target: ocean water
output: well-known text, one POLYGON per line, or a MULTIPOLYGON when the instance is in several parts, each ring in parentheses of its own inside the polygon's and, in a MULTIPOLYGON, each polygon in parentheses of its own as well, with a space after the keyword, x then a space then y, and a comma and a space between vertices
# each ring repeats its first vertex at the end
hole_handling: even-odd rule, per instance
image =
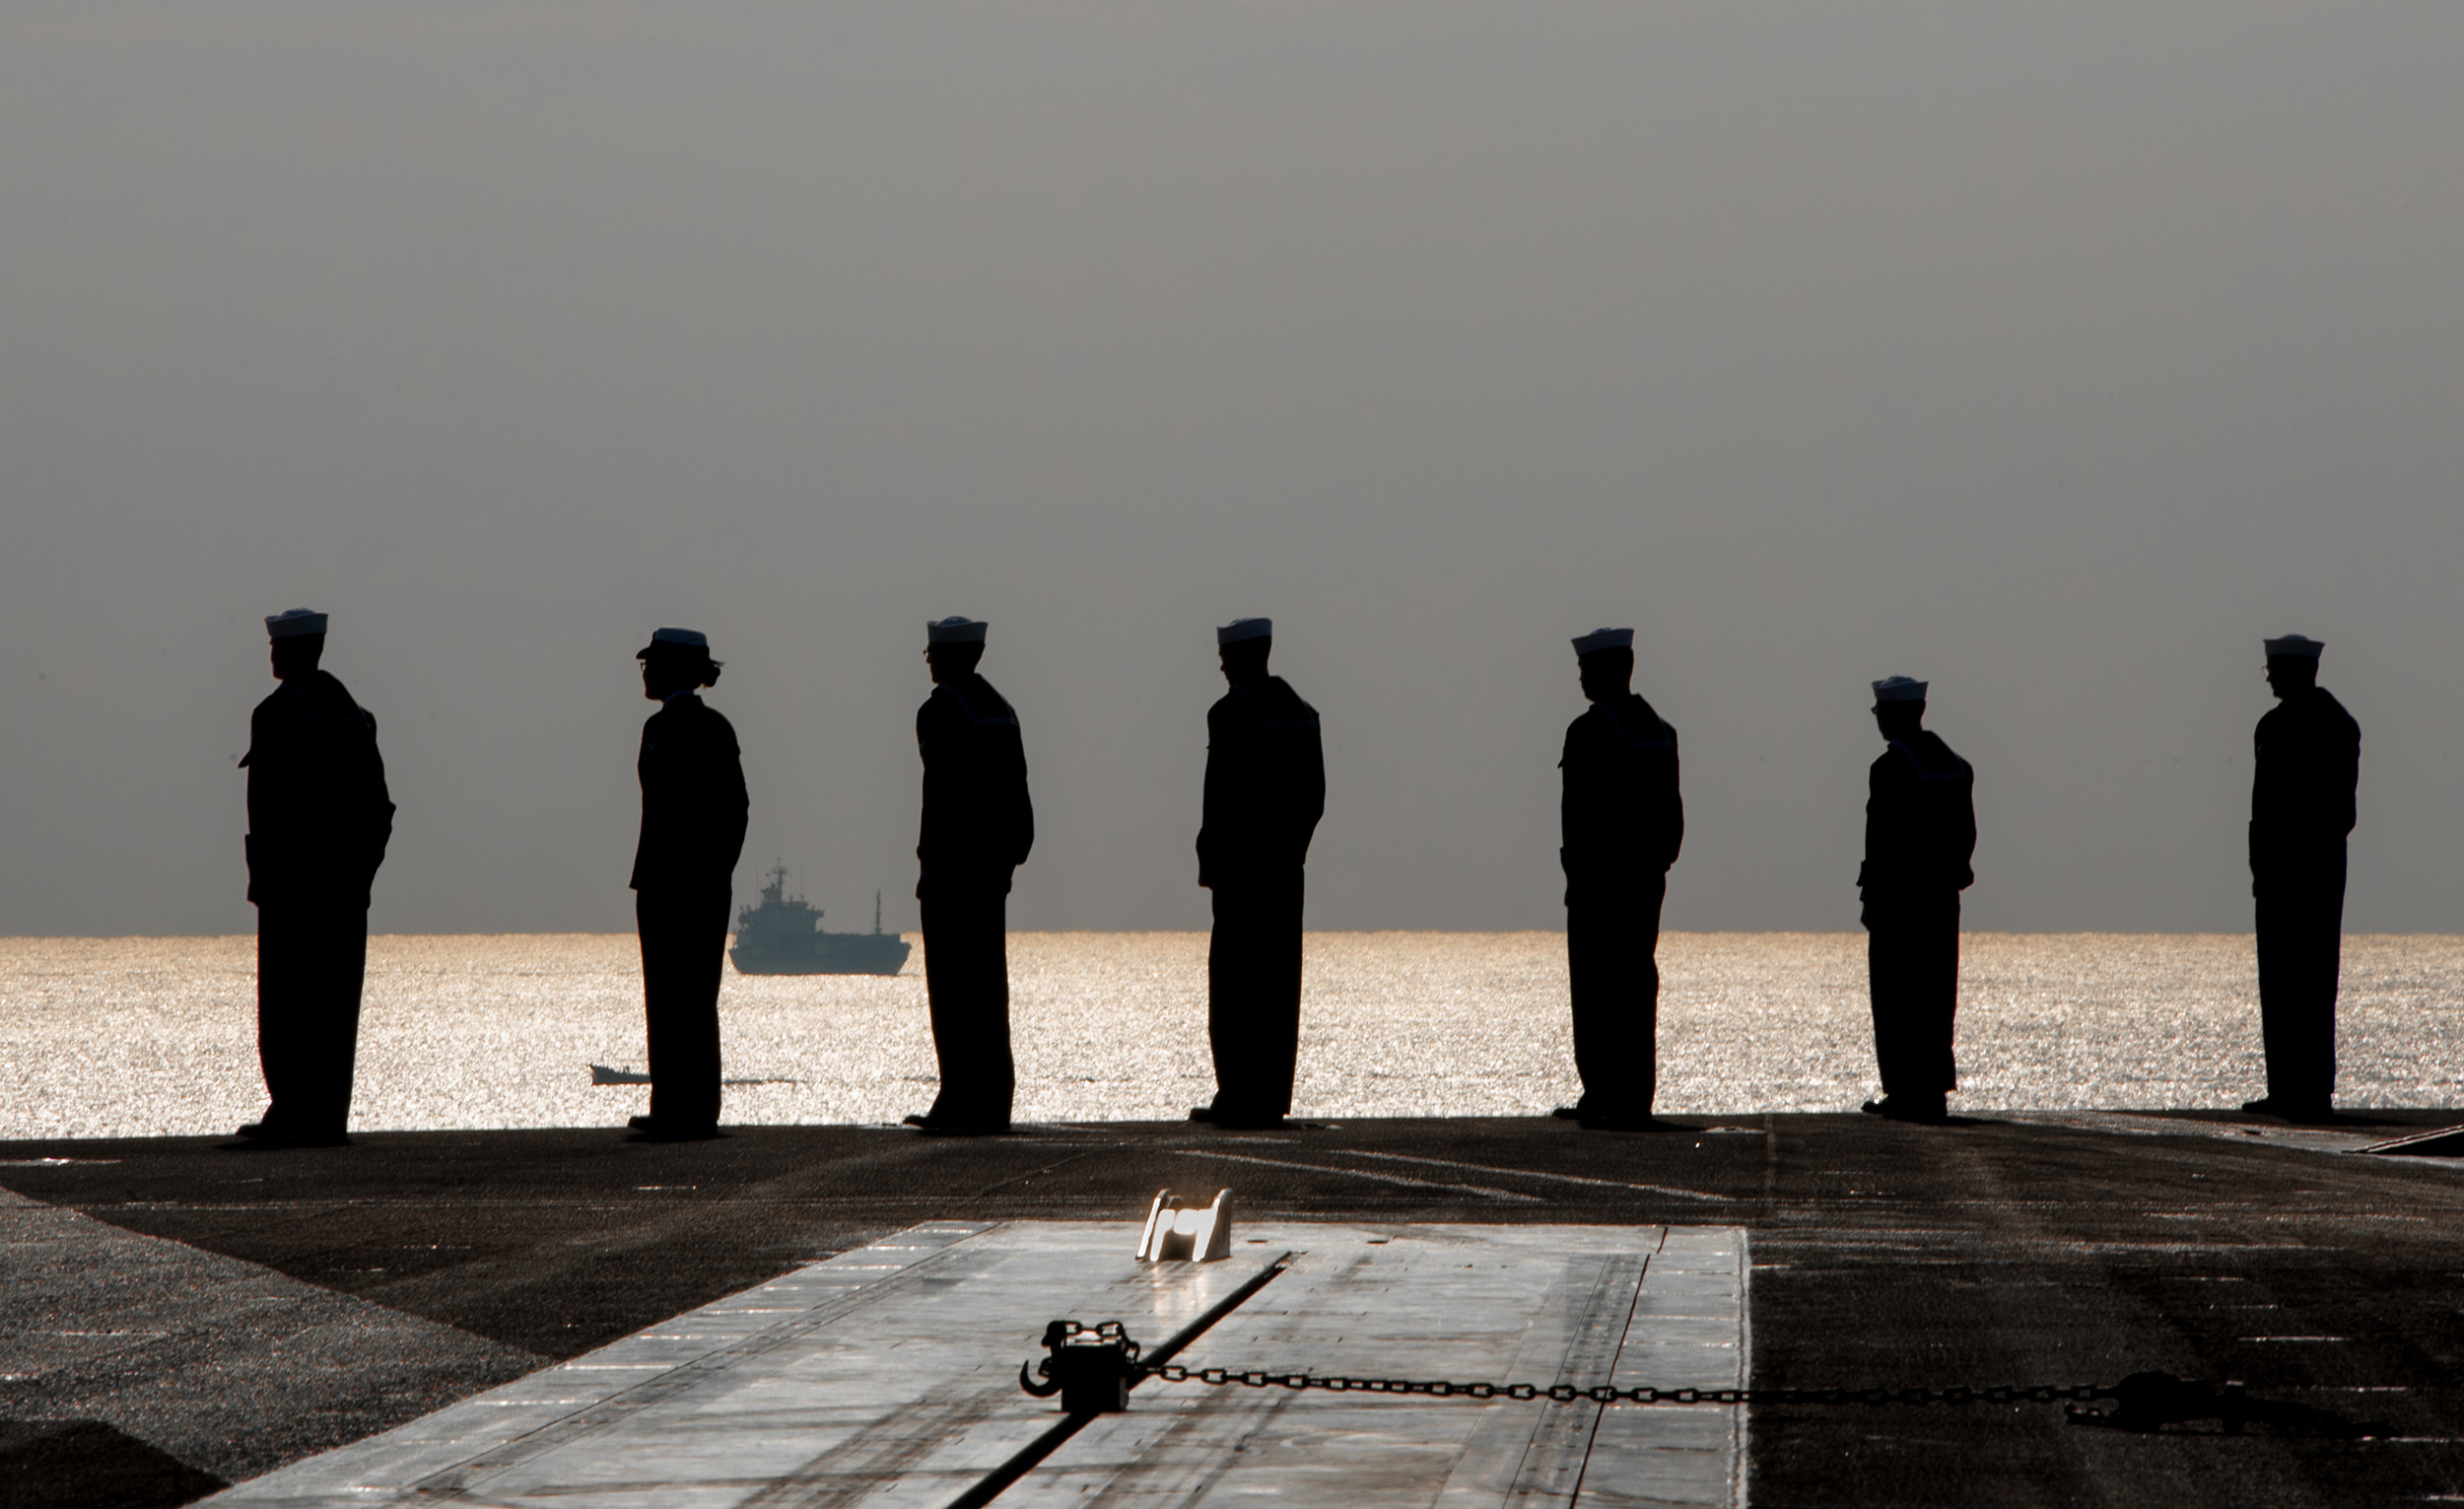
MULTIPOLYGON (((590 1064, 643 1067, 639 951, 632 935, 383 936, 372 939, 354 1119, 356 1130, 618 1125, 648 1105, 642 1086, 593 1086, 590 1064)), ((1957 1044, 1963 1108, 2178 1107, 2233 1104, 2263 1088, 2251 938, 2246 935, 1967 934, 1957 1044)), ((263 1109, 253 1039, 252 937, 153 939, 0 938, 0 1137, 224 1132, 263 1109)), ((1311 933, 1296 1112, 1319 1117, 1535 1114, 1573 1097, 1562 933, 1311 933)), ((1672 1113, 1847 1109, 1875 1092, 1862 934, 1675 934, 1662 940, 1661 1108, 1672 1113)), ((1202 933, 1016 933, 1009 939, 1021 1121, 1177 1118, 1209 1097, 1202 933)), ((721 1000, 728 1122, 885 1123, 929 1104, 935 1079, 919 952, 896 978, 726 976, 721 1000)), ((2464 1105, 2464 936, 2349 936, 2340 1016, 2340 1100, 2352 1106, 2464 1105)))

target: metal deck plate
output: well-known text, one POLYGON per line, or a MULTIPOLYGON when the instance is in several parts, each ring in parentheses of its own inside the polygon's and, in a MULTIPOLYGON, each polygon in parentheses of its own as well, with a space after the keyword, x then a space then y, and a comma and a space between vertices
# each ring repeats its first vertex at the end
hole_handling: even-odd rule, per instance
MULTIPOLYGON (((234 1487, 210 1503, 265 1506, 456 1502, 562 1506, 941 1505, 967 1492, 1061 1419, 1057 1403, 1024 1396, 1015 1380, 1050 1319, 1119 1320, 1151 1348, 1289 1253, 1290 1267, 1195 1340, 1175 1361, 1282 1372, 1619 1386, 1738 1387, 1747 1370, 1745 1237, 1736 1228, 1271 1225, 1238 1227, 1231 1260, 1215 1264, 1137 1265, 1128 1223, 930 1223, 750 1289, 397 1429, 234 1487)), ((1128 1413, 1098 1417, 1001 1494, 1000 1505, 1222 1503, 1269 1496, 1294 1505, 1724 1505, 1744 1502, 1744 1409, 1433 1400, 1147 1382, 1135 1390, 1128 1413)))

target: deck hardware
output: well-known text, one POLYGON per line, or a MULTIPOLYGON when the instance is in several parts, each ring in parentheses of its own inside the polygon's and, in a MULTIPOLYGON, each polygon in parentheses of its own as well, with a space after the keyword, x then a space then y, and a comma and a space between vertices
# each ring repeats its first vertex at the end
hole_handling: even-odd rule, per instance
POLYGON ((1020 1385, 1028 1394, 1045 1399, 1060 1394, 1063 1410, 1073 1416, 1124 1411, 1132 1380, 1141 1375, 1139 1343, 1128 1337, 1121 1321, 1106 1321, 1091 1329, 1073 1320, 1058 1319, 1049 1323, 1042 1342, 1050 1355, 1034 1365, 1034 1377, 1029 1376, 1029 1364, 1021 1362, 1020 1385))
POLYGON ((1909 1406, 2064 1403, 2069 1423, 2143 1433, 2192 1434, 2172 1428, 2216 1420, 2224 1434, 2238 1434, 2255 1423, 2275 1434, 2340 1439, 2379 1438, 2394 1433, 2384 1422, 2357 1423, 2314 1406, 2250 1399, 2240 1382, 2212 1385, 2154 1371, 2131 1375, 2118 1384, 1840 1388, 1807 1387, 1680 1388, 1592 1386, 1356 1377, 1166 1364, 1137 1364, 1138 1375, 1205 1385, 1442 1398, 1658 1406, 1909 1406), (2112 1402, 2112 1408, 2091 1408, 2097 1402, 2112 1402))
POLYGON ((1209 1205, 1199 1207, 1166 1190, 1156 1192, 1134 1255, 1140 1263, 1180 1261, 1205 1263, 1228 1259, 1231 1240, 1230 1190, 1218 1190, 1209 1205))

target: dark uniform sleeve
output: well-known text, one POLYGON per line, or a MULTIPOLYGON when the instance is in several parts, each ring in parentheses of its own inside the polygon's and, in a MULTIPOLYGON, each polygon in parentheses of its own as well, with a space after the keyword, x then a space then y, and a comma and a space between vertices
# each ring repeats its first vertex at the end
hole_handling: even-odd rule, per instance
POLYGON ((1880 885, 1889 866, 1885 851, 1891 829, 1890 774, 1883 756, 1869 766, 1869 789, 1864 833, 1863 856, 1856 882, 1862 897, 1880 885))
POLYGON ((1973 770, 1961 761, 1962 776, 1951 799, 1951 807, 1942 856, 1945 876, 1954 880, 1956 889, 1965 890, 1974 884, 1972 863, 1978 833, 1974 803, 1973 770))
POLYGON ((1229 693, 1210 707, 1207 716, 1208 740, 1203 782, 1201 823, 1196 843, 1198 859, 1198 885, 1211 886, 1214 876, 1225 868, 1228 838, 1244 825, 1245 815, 1234 810, 1239 788, 1237 771, 1245 762, 1241 727, 1231 714, 1236 702, 1229 693))
POLYGON ((295 878, 299 870, 297 834, 301 825, 291 775, 298 762, 297 734, 283 715, 289 710, 279 691, 251 710, 249 749, 240 764, 246 772, 246 833, 244 843, 248 874, 246 900, 257 905, 279 896, 286 882, 295 878))
POLYGON ((742 769, 740 745, 729 721, 713 709, 703 715, 713 731, 705 746, 708 800, 707 829, 711 841, 705 859, 716 878, 730 885, 749 826, 749 791, 742 769))
POLYGON ((1035 838, 1034 814, 1028 785, 1022 729, 1012 709, 1009 723, 987 730, 992 769, 987 772, 989 792, 996 809, 996 820, 992 825, 994 857, 1011 868, 1023 865, 1031 853, 1035 838))
POLYGON ((668 741, 666 710, 662 709, 645 721, 637 758, 637 773, 641 795, 641 814, 637 850, 628 885, 636 891, 663 889, 672 882, 676 869, 670 838, 666 769, 673 751, 661 749, 668 741))
POLYGON ((1589 710, 1568 724, 1561 749, 1560 864, 1570 886, 1588 881, 1602 865, 1597 835, 1601 797, 1597 773, 1602 763, 1594 745, 1598 739, 1595 714, 1589 710))
POLYGON ((373 713, 366 716, 365 735, 353 741, 355 772, 351 801, 353 815, 353 852, 349 872, 355 888, 365 897, 373 893, 373 882, 387 854, 396 806, 391 800, 376 737, 376 723, 373 713))
POLYGON ((928 866, 928 857, 935 846, 936 790, 935 758, 938 715, 937 698, 928 696, 916 712, 915 731, 922 771, 919 837, 916 853, 920 862, 920 872, 928 866))
POLYGON ((1903 891, 1912 887, 1920 870, 1918 838, 1921 822, 1916 799, 1918 783, 1915 771, 1907 757, 1894 747, 1876 759, 1869 768, 1869 798, 1866 811, 1865 856, 1858 879, 1861 894, 1869 900, 1877 893, 1903 891))
POLYGON ((1287 801, 1290 863, 1304 864, 1316 831, 1324 816, 1327 792, 1322 728, 1312 709, 1306 728, 1293 730, 1294 753, 1287 801))
POLYGON ((962 824, 955 810, 961 786, 953 771, 959 757, 955 732, 948 725, 957 715, 955 709, 935 692, 921 705, 916 716, 916 735, 923 772, 919 839, 916 852, 919 859, 918 897, 923 897, 925 880, 933 874, 937 862, 951 858, 954 846, 952 835, 962 824))
POLYGON ((1673 725, 1664 724, 1669 745, 1666 759, 1665 778, 1652 794, 1654 844, 1652 848, 1653 861, 1663 874, 1672 867, 1680 854, 1684 835, 1684 813, 1680 788, 1677 737, 1673 725))

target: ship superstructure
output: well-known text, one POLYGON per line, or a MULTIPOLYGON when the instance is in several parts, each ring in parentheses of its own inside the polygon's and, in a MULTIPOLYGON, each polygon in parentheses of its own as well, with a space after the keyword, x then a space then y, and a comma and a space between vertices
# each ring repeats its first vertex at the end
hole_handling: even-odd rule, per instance
POLYGON ((760 905, 743 909, 738 916, 735 944, 729 953, 739 971, 748 974, 897 974, 908 959, 913 946, 898 935, 881 931, 881 901, 877 891, 873 930, 869 933, 833 933, 819 928, 824 916, 800 895, 788 895, 785 865, 775 865, 760 891, 760 905))

